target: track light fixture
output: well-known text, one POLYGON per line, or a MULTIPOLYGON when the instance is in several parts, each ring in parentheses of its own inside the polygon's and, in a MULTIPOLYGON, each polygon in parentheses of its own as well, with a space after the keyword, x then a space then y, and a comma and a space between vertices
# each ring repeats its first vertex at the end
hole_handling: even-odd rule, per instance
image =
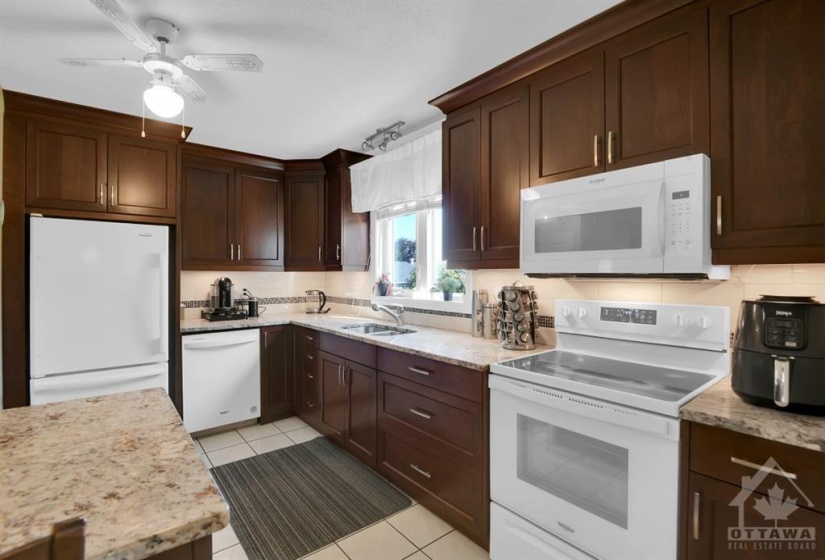
POLYGON ((399 121, 387 127, 377 129, 374 134, 366 138, 362 145, 362 150, 367 151, 375 150, 374 142, 380 138, 380 143, 376 146, 382 151, 386 151, 389 142, 398 140, 402 135, 399 129, 406 123, 403 121, 399 121))

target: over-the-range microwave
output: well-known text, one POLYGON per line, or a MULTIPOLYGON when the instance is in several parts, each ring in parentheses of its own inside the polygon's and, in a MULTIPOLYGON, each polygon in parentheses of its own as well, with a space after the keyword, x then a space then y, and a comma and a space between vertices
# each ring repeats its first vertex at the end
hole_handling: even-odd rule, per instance
POLYGON ((524 189, 521 194, 521 244, 520 267, 522 272, 532 277, 625 276, 726 279, 730 277, 730 267, 711 265, 710 233, 710 192, 709 157, 700 154, 524 189))

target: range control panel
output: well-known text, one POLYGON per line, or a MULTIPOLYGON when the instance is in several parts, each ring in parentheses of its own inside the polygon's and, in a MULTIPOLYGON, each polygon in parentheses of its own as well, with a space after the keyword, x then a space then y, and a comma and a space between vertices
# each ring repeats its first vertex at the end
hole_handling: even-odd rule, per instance
POLYGON ((766 346, 777 348, 799 349, 805 345, 804 336, 804 324, 802 320, 790 317, 770 317, 766 319, 764 336, 766 346))
POLYGON ((617 307, 601 307, 600 320, 607 321, 625 323, 631 323, 647 325, 656 325, 657 321, 657 311, 652 309, 625 308, 617 307))

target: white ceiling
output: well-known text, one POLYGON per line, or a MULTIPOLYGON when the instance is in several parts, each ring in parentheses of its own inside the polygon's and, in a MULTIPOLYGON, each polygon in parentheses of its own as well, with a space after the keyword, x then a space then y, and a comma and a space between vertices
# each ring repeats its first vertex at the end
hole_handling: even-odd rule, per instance
MULTIPOLYGON (((284 159, 317 158, 339 147, 358 151, 364 138, 379 128, 404 119, 407 133, 441 119, 441 113, 427 101, 606 9, 620 0, 144 0, 119 0, 126 11, 141 25, 149 16, 172 20, 182 31, 168 53, 179 58, 192 53, 255 53, 265 62, 262 74, 190 72, 212 98, 204 105, 187 103, 186 124, 194 127, 189 141, 284 159)), ((141 59, 142 55, 88 0, 0 0, 0 84, 3 88, 140 116, 142 96, 151 76, 141 69, 109 68, 74 68, 58 63, 57 57, 141 59)))

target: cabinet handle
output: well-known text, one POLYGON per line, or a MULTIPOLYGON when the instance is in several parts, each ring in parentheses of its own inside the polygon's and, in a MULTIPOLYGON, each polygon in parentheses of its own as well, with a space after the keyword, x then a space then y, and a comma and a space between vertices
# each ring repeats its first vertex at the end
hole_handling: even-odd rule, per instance
POLYGON ((425 471, 418 466, 412 463, 409 464, 409 465, 411 469, 412 469, 423 476, 427 478, 431 478, 431 473, 426 471, 425 471))
POLYGON ((480 229, 480 237, 479 235, 480 241, 481 251, 484 252, 485 250, 485 243, 484 226, 481 226, 480 229))
POLYGON ((414 414, 427 420, 431 420, 433 416, 432 414, 422 411, 416 408, 410 408, 409 411, 414 414))
POLYGON ((593 155, 593 163, 594 167, 599 167, 599 136, 594 134, 593 155))
POLYGON ((114 207, 115 205, 115 188, 114 184, 110 184, 110 206, 114 207))
POLYGON ((314 337, 307 335, 305 335, 305 338, 310 341, 314 341, 314 337))
POLYGON ((477 229, 474 225, 472 232, 472 242, 473 252, 477 251, 477 243, 476 239, 477 229))
POLYGON ((230 244, 230 260, 233 260, 234 262, 234 244, 230 244))
POLYGON ((347 385, 347 375, 349 371, 349 370, 348 366, 342 366, 342 383, 345 388, 347 385))
POLYGON ((237 260, 239 261, 242 259, 241 254, 241 246, 239 243, 237 246, 237 250, 238 258, 237 260))
POLYGON ((310 355, 306 355, 306 358, 310 360, 314 360, 314 356, 310 355))
POLYGON ((307 373, 306 375, 308 379, 313 380, 314 378, 315 377, 311 374, 307 373))
POLYGON ((695 492, 694 495, 693 505, 692 526, 692 535, 694 540, 699 540, 700 507, 701 497, 700 492, 695 492))
POLYGON ((763 465, 759 465, 746 460, 731 456, 731 462, 743 466, 756 470, 779 476, 791 480, 795 480, 799 477, 794 473, 790 473, 780 469, 776 469, 763 465))
POLYGON ((341 257, 340 252, 340 244, 336 244, 336 260, 339 261, 340 261, 341 257))
POLYGON ((318 249, 318 261, 321 262, 322 258, 322 248, 319 244, 318 249))
POLYGON ((720 194, 716 199, 716 231, 717 235, 722 235, 722 197, 720 194))
POLYGON ((268 332, 266 331, 264 331, 264 348, 266 349, 268 345, 268 332))
POLYGON ((407 369, 412 372, 415 373, 425 376, 429 376, 433 373, 432 372, 427 370, 411 366, 407 369))
POLYGON ((607 163, 610 164, 614 163, 613 146, 613 141, 614 135, 613 131, 608 131, 607 138, 606 143, 607 141, 607 163))
POLYGON ((101 183, 99 191, 100 205, 105 207, 105 184, 101 183))
POLYGON ((310 408, 314 408, 314 404, 313 401, 307 401, 307 406, 310 408))

